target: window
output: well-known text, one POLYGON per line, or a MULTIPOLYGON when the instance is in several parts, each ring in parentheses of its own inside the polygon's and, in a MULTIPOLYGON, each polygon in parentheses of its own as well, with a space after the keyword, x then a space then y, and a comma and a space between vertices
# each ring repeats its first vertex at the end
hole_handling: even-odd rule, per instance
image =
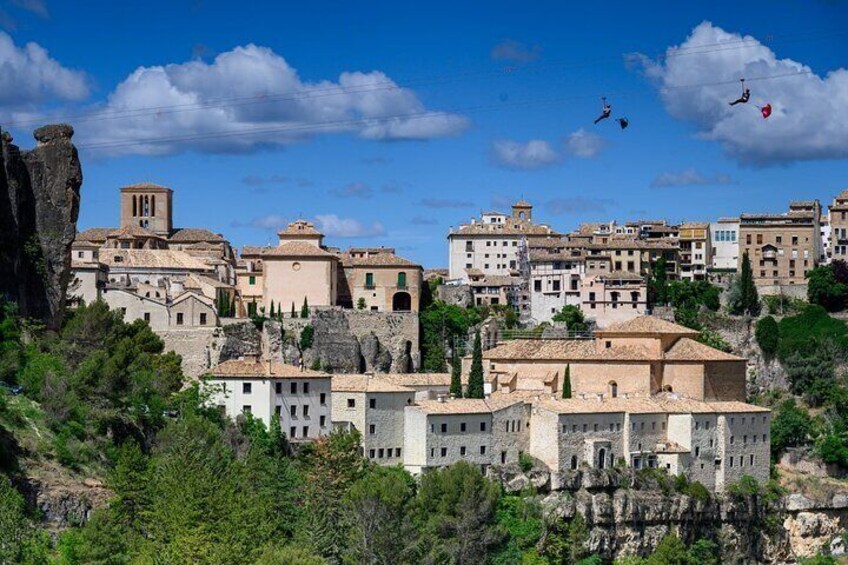
POLYGON ((277 382, 276 384, 275 382, 275 390, 276 394, 282 394, 282 383, 277 382))
POLYGON ((143 316, 145 322, 149 323, 151 318, 150 315, 150 313, 146 312, 145 312, 143 316))
POLYGON ((354 408, 355 406, 355 399, 351 398, 350 397, 347 401, 347 407, 350 408, 354 408))
POLYGON ((309 416, 310 407, 309 405, 305 405, 302 407, 303 415, 306 418, 310 417, 309 416))
POLYGON ((534 281, 534 291, 539 292, 541 292, 542 288, 542 281, 538 279, 534 281))
POLYGON ((395 457, 400 457, 401 455, 401 448, 395 448, 395 457))
POLYGON ((376 431, 376 427, 374 424, 370 424, 369 427, 369 435, 375 435, 376 431))
POLYGON ((252 390, 252 383, 243 383, 243 394, 251 394, 252 390))
POLYGON ((326 416, 322 415, 319 419, 319 423, 320 427, 325 427, 326 421, 326 416))
POLYGON ((321 405, 325 405, 326 403, 326 393, 320 393, 320 403, 321 405))
POLYGON ((460 455, 464 457, 466 454, 466 448, 465 446, 461 446, 460 449, 460 455))
POLYGON ((290 438, 295 438, 296 436, 296 427, 292 426, 291 428, 290 426, 290 438))
POLYGON ((382 459, 383 457, 384 459, 384 448, 380 448, 378 451, 378 458, 382 459))
POLYGON ((481 432, 485 432, 486 430, 486 422, 480 422, 480 430, 481 432))
POLYGON ((309 384, 308 382, 304 382, 303 385, 303 392, 304 394, 308 394, 309 392, 309 384))
POLYGON ((481 455, 485 455, 486 453, 486 447, 485 445, 481 445, 480 448, 480 453, 481 455))
POLYGON ((200 325, 206 325, 207 323, 207 314, 205 313, 200 313, 200 325))
POLYGON ((256 283, 256 277, 252 275, 250 277, 249 275, 248 281, 249 285, 255 285, 256 283))
POLYGON ((295 405, 291 405, 290 408, 290 414, 292 418, 296 417, 297 413, 297 406, 295 405))
POLYGON ((244 405, 242 411, 247 414, 251 413, 252 409, 251 405, 244 405))
POLYGON ((461 422, 460 425, 460 430, 461 432, 465 432, 466 430, 466 424, 465 422, 461 422))
POLYGON ((374 277, 373 273, 366 273, 365 278, 365 287, 368 288, 374 288, 374 277))
POLYGON ((698 457, 700 456, 700 447, 696 446, 695 451, 695 456, 698 457))
POLYGON ((406 288, 407 286, 407 280, 406 273, 404 272, 400 272, 399 274, 398 272, 397 282, 397 286, 400 288, 406 288))
POLYGON ((374 409, 376 408, 376 399, 372 398, 373 399, 369 399, 369 408, 374 409))
POLYGON ((184 316, 183 313, 177 313, 176 321, 177 325, 183 325, 184 316))
POLYGON ((291 382, 290 385, 290 390, 291 394, 296 394, 297 392, 297 383, 295 382, 291 382))
POLYGON ((375 450, 373 449, 369 449, 369 457, 370 459, 374 459, 375 457, 375 450))
POLYGON ((309 435, 309 426, 304 426, 303 429, 303 437, 308 437, 309 435))
POLYGON ((440 450, 440 454, 442 458, 446 457, 447 453, 447 448, 443 447, 440 450))

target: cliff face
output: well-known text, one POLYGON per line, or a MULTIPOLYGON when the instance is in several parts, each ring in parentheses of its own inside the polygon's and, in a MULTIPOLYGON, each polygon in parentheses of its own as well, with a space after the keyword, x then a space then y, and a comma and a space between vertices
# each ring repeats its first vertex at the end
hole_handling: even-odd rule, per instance
POLYGON ((72 143, 73 129, 70 125, 50 125, 35 130, 34 136, 38 143, 34 149, 22 152, 6 132, 0 133, 0 293, 17 302, 22 315, 43 320, 51 328, 58 328, 62 318, 67 287, 70 277, 71 245, 74 240, 79 209, 82 172, 77 150, 72 143))

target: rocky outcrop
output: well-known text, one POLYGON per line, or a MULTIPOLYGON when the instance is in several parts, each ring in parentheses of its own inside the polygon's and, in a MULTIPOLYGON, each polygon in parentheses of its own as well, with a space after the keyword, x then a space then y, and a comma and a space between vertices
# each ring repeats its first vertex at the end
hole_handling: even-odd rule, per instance
POLYGON ((68 125, 50 125, 35 130, 36 148, 21 152, 7 132, 0 132, 0 294, 5 294, 18 303, 20 311, 24 316, 41 319, 51 328, 58 328, 63 316, 66 292, 70 277, 71 246, 76 234, 76 223, 79 211, 82 172, 77 150, 71 142, 73 128, 68 125))

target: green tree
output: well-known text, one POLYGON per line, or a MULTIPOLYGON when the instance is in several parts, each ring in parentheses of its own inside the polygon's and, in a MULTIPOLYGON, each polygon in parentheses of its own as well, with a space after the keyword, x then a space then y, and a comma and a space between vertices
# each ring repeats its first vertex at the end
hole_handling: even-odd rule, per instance
POLYGON ((304 301, 301 310, 300 314, 301 318, 309 318, 309 312, 310 314, 308 302, 306 297, 304 297, 304 301))
POLYGON ((357 301, 357 309, 360 310, 364 310, 366 307, 366 301, 364 297, 360 297, 357 301))
POLYGON ((661 256, 653 264, 650 278, 648 282, 648 299, 651 305, 658 305, 662 306, 667 304, 669 299, 668 292, 668 268, 666 258, 661 256))
POLYGON ((272 299, 270 307, 269 316, 272 320, 276 317, 276 313, 275 304, 273 300, 272 299))
POLYGON ((540 552, 552 563, 577 563, 587 555, 586 546, 588 539, 588 529, 585 518, 581 513, 577 512, 571 520, 567 521, 561 519, 549 527, 540 552))
POLYGON ((778 405, 771 423, 771 447, 772 453, 775 457, 787 448, 807 444, 813 432, 813 422, 806 410, 798 406, 794 399, 788 399, 778 405))
POLYGON ((324 558, 317 555, 304 548, 293 545, 286 545, 278 548, 271 546, 267 547, 261 554, 254 565, 327 565, 327 561, 324 558))
POLYGON ((461 377, 462 369, 460 356, 458 347, 454 347, 452 351, 451 368, 451 379, 449 393, 456 398, 462 398, 462 384, 461 377))
POLYGON ((484 398, 485 394, 484 389, 484 378, 482 358, 482 348, 480 331, 478 329, 475 334, 474 344, 472 354, 472 360, 470 370, 466 397, 470 398, 484 398))
POLYGON ((780 336, 780 331, 779 326, 775 319, 771 316, 766 316, 756 322, 755 334, 755 338, 761 350, 766 358, 772 358, 776 353, 778 348, 780 336))
POLYGON ((743 256, 739 277, 734 282, 731 288, 728 308, 731 314, 757 316, 760 311, 760 305, 758 293, 754 280, 749 257, 746 252, 743 256))
POLYGON ((314 337, 314 329, 312 325, 306 325, 301 332, 299 344, 302 351, 311 348, 313 343, 314 337))
POLYGON ((814 268, 807 273, 808 283, 808 301, 812 304, 817 304, 822 306, 828 311, 833 312, 840 311, 845 308, 848 297, 848 285, 838 281, 834 272, 833 266, 829 265, 823 265, 814 268))
POLYGON ((680 539, 675 534, 668 534, 658 545, 655 551, 646 561, 646 565, 690 565, 690 556, 688 550, 680 539))
POLYGON ((428 472, 420 478, 419 492, 413 504, 413 515, 419 536, 412 550, 413 562, 430 563, 455 563, 460 564, 485 563, 490 551, 501 544, 504 539, 504 531, 496 522, 496 512, 500 495, 500 486, 484 478, 477 467, 462 461, 449 467, 428 472))
POLYGON ((563 381, 562 398, 564 399, 568 399, 572 398, 572 391, 570 373, 570 364, 566 365, 563 381))
POLYGON ((552 321, 566 324, 568 331, 577 333, 589 331, 589 325, 583 313, 577 306, 571 305, 565 305, 561 311, 552 316, 552 321))
POLYGON ((398 467, 377 467, 353 484, 347 494, 345 501, 345 510, 347 521, 350 525, 348 546, 350 552, 348 558, 354 563, 371 563, 375 564, 401 562, 408 542, 413 536, 409 513, 409 505, 415 493, 415 481, 409 473, 398 467))
POLYGON ((296 303, 292 302, 291 307, 291 318, 295 318, 297 317, 296 312, 295 304, 296 303))
POLYGON ((493 565, 510 565, 517 563, 524 565, 547 565, 549 561, 538 554, 537 545, 544 529, 544 522, 540 503, 532 498, 525 498, 518 496, 503 496, 499 501, 496 513, 496 521, 508 535, 504 544, 498 551, 491 561, 493 565))

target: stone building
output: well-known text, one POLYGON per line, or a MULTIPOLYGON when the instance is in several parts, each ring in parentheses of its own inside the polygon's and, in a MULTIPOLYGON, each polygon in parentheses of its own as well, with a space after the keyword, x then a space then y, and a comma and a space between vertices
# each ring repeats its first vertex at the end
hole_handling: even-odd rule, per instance
POLYGON ((685 223, 679 226, 680 266, 680 278, 684 280, 707 280, 707 269, 711 264, 711 254, 712 250, 710 236, 710 223, 685 223))
POLYGON ((740 251, 739 260, 740 268, 743 256, 747 254, 751 263, 754 280, 761 294, 797 293, 803 294, 806 288, 806 274, 818 265, 823 254, 820 225, 821 206, 817 200, 791 202, 787 214, 744 214, 740 215, 739 240, 740 251))
POLYGON ((414 474, 464 461, 477 466, 485 473, 490 466, 517 462, 520 455, 529 449, 527 430, 529 407, 521 399, 449 399, 443 396, 436 400, 420 401, 404 410, 405 419, 404 468, 414 474))
POLYGON ((229 417, 233 419, 248 412, 269 426, 273 417, 280 418, 282 430, 290 441, 312 440, 331 431, 331 374, 304 369, 270 360, 262 360, 255 356, 245 357, 241 359, 226 361, 211 369, 202 383, 204 388, 211 393, 209 403, 219 408, 229 417))
MULTIPOLYGON (((829 236, 829 259, 848 260, 848 189, 839 193, 833 200, 828 209, 829 236)), ((828 241, 825 237, 824 241, 828 241)))
POLYGON ((279 243, 276 247, 243 247, 236 271, 237 285, 243 298, 244 308, 243 315, 252 315, 263 312, 269 314, 273 303, 275 312, 291 313, 292 307, 298 313, 305 300, 310 307, 325 308, 335 306, 382 312, 417 312, 420 306, 423 281, 423 270, 421 266, 396 254, 393 248, 351 248, 344 252, 324 246, 324 237, 313 224, 304 220, 296 220, 278 233, 279 243))
POLYGON ((512 216, 496 212, 486 212, 478 219, 451 229, 448 236, 449 248, 449 278, 468 281, 468 270, 475 270, 485 276, 496 275, 503 276, 516 275, 519 270, 519 243, 561 236, 546 225, 532 222, 532 205, 520 199, 512 208, 512 216))
POLYGON ((610 273, 587 277, 582 280, 579 291, 579 305, 585 316, 593 321, 600 328, 604 328, 612 324, 623 322, 636 318, 645 314, 648 308, 647 295, 647 283, 642 276, 629 272, 618 271, 610 273))
POLYGON ((332 377, 332 420, 335 425, 347 425, 361 433, 363 453, 369 460, 381 465, 397 465, 403 463, 404 429, 404 409, 415 401, 415 390, 395 383, 390 379, 379 378, 371 375, 337 375, 332 377))
POLYGON ((721 218, 710 224, 711 261, 710 266, 712 271, 730 271, 735 272, 739 264, 739 218, 721 218))
POLYGON ((550 244, 537 245, 530 248, 530 280, 529 289, 530 297, 531 319, 534 323, 550 322, 553 316, 567 305, 581 306, 580 287, 586 272, 586 257, 582 249, 563 239, 549 239, 550 244))

